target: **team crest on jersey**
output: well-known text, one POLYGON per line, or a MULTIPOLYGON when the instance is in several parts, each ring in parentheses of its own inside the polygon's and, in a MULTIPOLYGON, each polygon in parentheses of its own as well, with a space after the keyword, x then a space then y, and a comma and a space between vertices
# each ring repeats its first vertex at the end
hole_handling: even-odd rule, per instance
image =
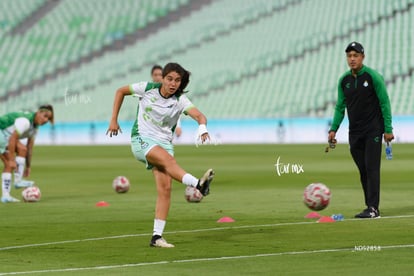
POLYGON ((346 83, 345 86, 348 90, 350 87, 350 83, 346 83))
POLYGON ((368 87, 368 82, 365 80, 363 84, 364 87, 368 87))

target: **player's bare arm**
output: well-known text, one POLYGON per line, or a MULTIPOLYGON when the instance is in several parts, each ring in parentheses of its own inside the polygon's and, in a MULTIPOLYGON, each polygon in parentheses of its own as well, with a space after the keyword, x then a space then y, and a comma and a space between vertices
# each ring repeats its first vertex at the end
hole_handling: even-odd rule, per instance
POLYGON ((108 135, 109 133, 110 137, 118 135, 118 131, 119 132, 123 133, 118 123, 118 115, 123 102, 124 97, 126 96, 130 96, 131 94, 129 86, 123 86, 116 91, 115 96, 112 115, 109 127, 106 133, 108 135))
POLYGON ((31 161, 33 149, 34 143, 35 138, 30 137, 27 141, 27 146, 26 161, 26 165, 23 177, 28 177, 30 176, 31 166, 31 161))

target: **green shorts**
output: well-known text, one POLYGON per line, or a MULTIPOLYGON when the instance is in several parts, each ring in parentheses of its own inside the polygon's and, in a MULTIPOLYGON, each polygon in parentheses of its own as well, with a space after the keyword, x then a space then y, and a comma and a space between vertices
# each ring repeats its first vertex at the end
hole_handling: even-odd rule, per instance
POLYGON ((146 137, 139 136, 135 136, 131 138, 131 149, 133 154, 137 160, 142 162, 146 164, 146 168, 149 170, 153 168, 154 166, 147 162, 146 156, 151 149, 155 146, 159 146, 166 150, 171 156, 174 156, 174 149, 172 143, 168 143, 162 142, 146 137))

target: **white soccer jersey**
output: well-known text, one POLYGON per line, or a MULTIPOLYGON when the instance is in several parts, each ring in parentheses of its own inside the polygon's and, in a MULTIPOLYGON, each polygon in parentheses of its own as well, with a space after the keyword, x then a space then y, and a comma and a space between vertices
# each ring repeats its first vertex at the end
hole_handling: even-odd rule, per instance
POLYGON ((190 100, 183 94, 179 97, 174 96, 166 98, 161 95, 159 90, 161 83, 139 82, 130 85, 130 90, 132 94, 141 98, 139 102, 137 117, 133 127, 131 135, 134 136, 138 135, 153 138, 163 142, 171 142, 173 138, 173 131, 181 114, 186 112, 194 106, 190 100))

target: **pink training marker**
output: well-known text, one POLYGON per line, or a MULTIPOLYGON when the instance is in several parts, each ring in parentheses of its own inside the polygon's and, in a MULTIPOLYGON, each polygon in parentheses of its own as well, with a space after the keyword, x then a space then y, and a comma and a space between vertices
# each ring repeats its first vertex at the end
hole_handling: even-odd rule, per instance
POLYGON ((109 203, 108 203, 104 201, 100 201, 96 203, 96 207, 105 207, 109 206, 109 203))
POLYGON ((311 212, 309 213, 304 217, 307 218, 320 218, 321 216, 319 213, 315 212, 311 212))
POLYGON ((328 216, 324 216, 322 217, 316 222, 321 223, 331 223, 336 222, 332 217, 328 216))
POLYGON ((235 220, 230 217, 223 217, 221 218, 216 222, 221 223, 228 223, 235 222, 235 220))

